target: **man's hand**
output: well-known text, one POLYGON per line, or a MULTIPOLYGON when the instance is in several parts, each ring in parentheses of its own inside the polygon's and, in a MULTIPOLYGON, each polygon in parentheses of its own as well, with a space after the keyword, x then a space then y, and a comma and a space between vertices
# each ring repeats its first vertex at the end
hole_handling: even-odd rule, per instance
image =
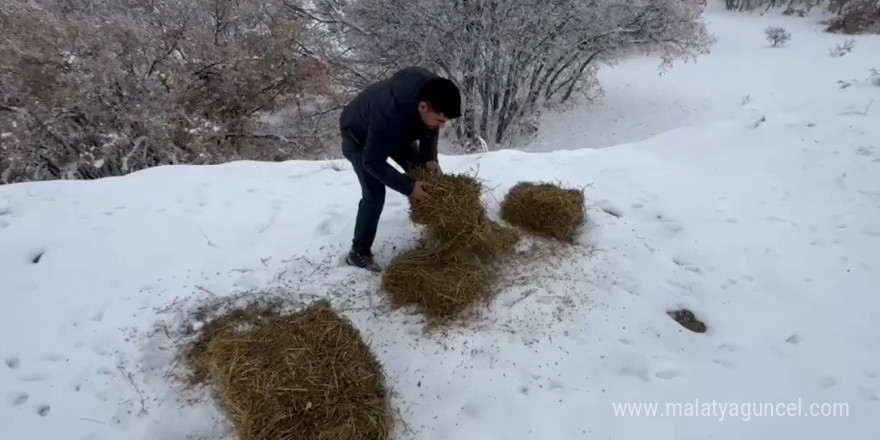
POLYGON ((413 201, 421 203, 422 202, 430 201, 431 199, 430 195, 425 192, 424 187, 425 182, 421 181, 416 181, 412 192, 410 197, 413 201))
POLYGON ((430 161, 425 164, 427 169, 433 173, 438 175, 443 174, 442 170, 438 162, 434 161, 430 161))

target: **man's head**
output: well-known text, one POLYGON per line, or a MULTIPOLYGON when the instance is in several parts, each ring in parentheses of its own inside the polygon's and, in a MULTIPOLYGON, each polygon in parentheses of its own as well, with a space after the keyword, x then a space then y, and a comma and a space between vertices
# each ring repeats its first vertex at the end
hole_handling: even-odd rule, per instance
POLYGON ((419 92, 418 101, 418 109, 421 119, 429 128, 434 129, 442 128, 449 120, 457 118, 461 116, 461 99, 459 90, 453 82, 444 78, 434 78, 425 83, 419 92))

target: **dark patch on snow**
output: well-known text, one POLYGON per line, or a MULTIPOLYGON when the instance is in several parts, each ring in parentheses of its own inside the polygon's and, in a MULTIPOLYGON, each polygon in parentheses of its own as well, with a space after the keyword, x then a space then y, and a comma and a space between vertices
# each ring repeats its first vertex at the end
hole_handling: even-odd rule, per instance
POLYGON ((684 327, 696 333, 706 333, 707 327, 703 322, 696 318, 694 314, 690 310, 684 309, 679 310, 669 311, 666 313, 684 327))
POLYGON ((29 397, 30 396, 26 393, 19 393, 17 394, 11 398, 11 404, 14 406, 18 406, 22 405, 28 401, 29 397))
POLYGON ((14 357, 10 357, 5 360, 5 364, 11 369, 16 369, 18 368, 20 364, 20 360, 18 358, 14 357))
POLYGON ((36 264, 40 262, 41 259, 45 252, 44 250, 41 250, 31 259, 32 263, 36 264))

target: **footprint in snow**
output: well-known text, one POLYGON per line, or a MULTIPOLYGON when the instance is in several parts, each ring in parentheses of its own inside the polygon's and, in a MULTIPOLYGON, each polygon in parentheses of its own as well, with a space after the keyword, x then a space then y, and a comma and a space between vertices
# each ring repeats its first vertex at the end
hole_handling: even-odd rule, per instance
POLYGON ((552 390, 564 389, 564 384, 560 382, 554 380, 550 380, 549 383, 549 388, 552 390))
POLYGON ((6 366, 10 368, 11 369, 17 369, 20 365, 20 359, 16 357, 8 357, 10 358, 6 358, 4 362, 6 366))
POLYGON ((29 394, 21 392, 10 395, 9 399, 9 403, 13 406, 20 406, 26 403, 29 399, 29 394))
POLYGON ((104 310, 99 310, 95 312, 95 313, 90 319, 95 322, 102 322, 104 317, 104 310))
POLYGON ((655 377, 662 379, 672 379, 680 376, 680 372, 678 370, 674 369, 664 369, 666 370, 662 370, 655 373, 655 377))
POLYGON ((723 343, 718 346, 718 349, 723 351, 734 352, 739 350, 739 347, 733 344, 723 343))
POLYGON ((67 356, 63 354, 57 353, 50 353, 39 358, 40 361, 45 362, 61 362, 67 360, 67 356))
POLYGON ((819 381, 819 385, 822 390, 827 389, 839 383, 839 381, 833 377, 828 376, 821 378, 819 381))
POLYGON ((702 274, 705 272, 697 266, 691 264, 688 262, 678 257, 673 257, 672 262, 681 267, 685 270, 697 274, 702 274))
POLYGON ((112 346, 108 341, 104 340, 94 340, 90 345, 90 347, 95 354, 102 356, 106 356, 110 354, 112 346))
POLYGON ((875 390, 863 387, 859 387, 859 392, 865 400, 870 401, 880 401, 880 397, 875 390))
POLYGON ((480 404, 475 401, 468 401, 462 408, 464 413, 469 416, 476 418, 480 417, 482 413, 480 404))
POLYGON ((42 417, 44 417, 48 415, 50 411, 50 405, 44 404, 40 404, 42 405, 38 405, 35 409, 37 413, 38 414, 42 417))
POLYGON ((637 378, 648 383, 649 379, 648 372, 646 369, 639 367, 625 366, 618 372, 622 375, 627 376, 632 376, 637 378))
POLYGON ((20 377, 19 380, 22 382, 41 382, 50 379, 50 376, 46 374, 35 373, 33 374, 28 374, 20 377))
POLYGON ((623 217, 621 211, 616 207, 602 202, 598 208, 607 214, 617 218, 623 217))
POLYGON ((323 236, 328 236, 332 235, 337 228, 340 222, 341 215, 337 213, 327 213, 328 217, 319 224, 316 231, 316 235, 323 236))
POLYGON ((663 224, 666 230, 670 235, 674 235, 682 231, 683 227, 677 220, 671 219, 660 214, 657 214, 654 216, 654 220, 663 224))

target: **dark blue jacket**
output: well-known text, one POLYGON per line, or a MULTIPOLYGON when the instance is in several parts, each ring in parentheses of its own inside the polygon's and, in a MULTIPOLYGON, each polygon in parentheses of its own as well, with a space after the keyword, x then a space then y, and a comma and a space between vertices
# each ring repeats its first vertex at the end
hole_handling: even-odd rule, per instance
POLYGON ((437 160, 437 144, 438 130, 432 130, 423 123, 418 112, 418 92, 424 83, 437 75, 421 67, 410 67, 397 72, 391 77, 368 86, 345 107, 340 117, 340 127, 342 131, 349 133, 363 150, 363 165, 366 170, 387 186, 407 196, 411 195, 414 185, 414 181, 391 166, 387 160, 392 151, 418 140, 421 156, 424 162, 437 160))

